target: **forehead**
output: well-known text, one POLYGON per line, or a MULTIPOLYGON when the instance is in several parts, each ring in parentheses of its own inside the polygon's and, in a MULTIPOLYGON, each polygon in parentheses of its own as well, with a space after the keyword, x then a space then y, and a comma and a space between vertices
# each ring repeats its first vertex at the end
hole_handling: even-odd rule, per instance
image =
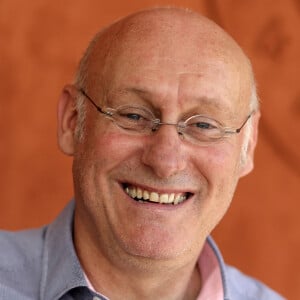
POLYGON ((232 99, 238 99, 240 90, 238 82, 239 78, 234 74, 235 70, 224 70, 223 66, 216 63, 212 64, 203 64, 198 70, 185 68, 175 68, 176 62, 169 62, 161 61, 156 63, 148 64, 144 61, 138 65, 129 65, 127 60, 125 68, 117 68, 109 83, 108 93, 114 93, 118 94, 127 93, 136 94, 147 99, 166 99, 175 103, 188 100, 196 103, 201 100, 201 103, 209 103, 208 99, 210 99, 212 105, 220 105, 229 106, 232 99))
POLYGON ((97 69, 102 72, 101 78, 105 78, 105 89, 109 92, 133 91, 137 90, 142 91, 148 95, 153 95, 179 102, 188 99, 220 99, 211 103, 230 107, 240 103, 241 97, 241 90, 246 90, 245 80, 241 81, 246 68, 240 60, 241 55, 231 43, 219 33, 203 29, 197 22, 184 26, 178 22, 170 23, 168 19, 157 23, 152 20, 139 27, 131 25, 127 31, 114 40, 105 61, 100 63, 96 61, 92 66, 95 70, 94 74, 97 74, 97 69))

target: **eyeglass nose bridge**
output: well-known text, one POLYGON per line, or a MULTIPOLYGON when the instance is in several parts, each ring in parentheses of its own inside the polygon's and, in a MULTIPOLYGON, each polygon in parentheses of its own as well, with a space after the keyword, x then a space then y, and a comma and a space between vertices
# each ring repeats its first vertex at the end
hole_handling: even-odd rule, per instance
POLYGON ((176 127, 178 134, 183 135, 184 131, 186 127, 186 126, 185 122, 181 121, 177 123, 161 122, 160 119, 156 119, 154 120, 153 121, 152 132, 154 132, 158 130, 160 126, 165 125, 171 125, 176 127))

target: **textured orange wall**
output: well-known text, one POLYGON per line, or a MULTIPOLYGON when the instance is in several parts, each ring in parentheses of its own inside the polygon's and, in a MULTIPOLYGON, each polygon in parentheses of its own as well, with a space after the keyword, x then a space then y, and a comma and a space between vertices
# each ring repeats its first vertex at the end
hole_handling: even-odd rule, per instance
POLYGON ((257 78, 263 113, 255 171, 240 182, 232 207, 219 227, 215 230, 214 235, 223 250, 226 260, 269 284, 291 299, 300 299, 300 220, 299 216, 300 206, 299 186, 300 180, 300 57, 300 0, 258 0, 138 1, 96 0, 32 1, 2 0, 0 6, 0 164, 0 228, 15 229, 36 226, 50 222, 72 196, 71 169, 71 160, 58 152, 56 142, 56 126, 55 119, 57 99, 63 84, 71 81, 78 60, 91 37, 100 27, 132 11, 153 5, 174 4, 195 9, 212 18, 233 35, 252 59, 257 78))

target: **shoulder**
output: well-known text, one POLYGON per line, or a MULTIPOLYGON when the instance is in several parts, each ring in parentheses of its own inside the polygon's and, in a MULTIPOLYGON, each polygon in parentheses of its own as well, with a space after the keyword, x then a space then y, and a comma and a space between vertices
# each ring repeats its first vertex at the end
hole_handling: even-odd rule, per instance
POLYGON ((0 230, 0 247, 1 251, 0 260, 0 295, 3 293, 16 293, 16 295, 19 293, 23 295, 23 299, 27 299, 27 294, 29 300, 32 295, 37 293, 38 291, 33 289, 38 289, 42 268, 42 257, 45 232, 46 228, 41 228, 39 229, 18 231, 16 232, 12 232, 0 230))
POLYGON ((25 230, 13 232, 0 230, 0 247, 1 251, 0 262, 0 270, 6 269, 19 268, 23 266, 29 267, 34 261, 39 260, 42 252, 43 247, 45 228, 39 228, 41 229, 25 230))
POLYGON ((226 267, 227 283, 230 290, 230 295, 232 296, 232 300, 238 299, 249 300, 258 300, 256 299, 265 300, 283 300, 284 298, 259 281, 251 277, 244 274, 235 268, 227 265, 226 267))

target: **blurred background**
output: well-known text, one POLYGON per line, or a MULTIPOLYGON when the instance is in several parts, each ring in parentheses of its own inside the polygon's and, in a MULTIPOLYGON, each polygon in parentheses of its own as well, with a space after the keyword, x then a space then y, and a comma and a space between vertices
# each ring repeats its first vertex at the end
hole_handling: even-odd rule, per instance
POLYGON ((300 0, 188 0, 184 1, 142 0, 78 0, 42 1, 0 0, 0 7, 0 170, 0 228, 13 230, 38 226, 51 222, 72 196, 71 159, 59 153, 56 141, 56 105, 60 91, 64 84, 72 81, 76 65, 93 35, 103 26, 131 12, 151 6, 172 5, 191 8, 213 19, 234 37, 252 60, 257 79, 262 111, 260 134, 255 163, 255 171, 241 181, 230 210, 213 234, 223 252, 226 262, 237 266, 245 272, 260 279, 290 299, 300 300, 300 150, 300 0))

